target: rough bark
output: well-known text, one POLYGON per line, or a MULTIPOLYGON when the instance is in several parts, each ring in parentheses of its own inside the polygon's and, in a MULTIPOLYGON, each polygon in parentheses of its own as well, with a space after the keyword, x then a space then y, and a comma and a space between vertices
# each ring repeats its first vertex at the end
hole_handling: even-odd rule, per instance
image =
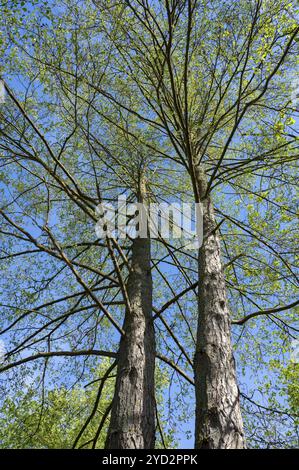
POLYGON ((206 187, 206 181, 204 175, 198 169, 196 174, 199 198, 202 204, 203 214, 203 230, 204 240, 202 246, 199 250, 198 265, 199 290, 198 295, 198 320, 197 341, 194 364, 196 399, 195 448, 201 448, 224 449, 245 448, 245 442, 239 400, 239 391, 237 385, 235 363, 232 350, 229 312, 224 275, 221 260, 220 243, 211 197, 205 197, 206 187))
POLYGON ((154 378, 155 356, 155 340, 152 316, 152 281, 150 261, 150 238, 136 238, 132 244, 132 254, 131 269, 126 287, 131 309, 126 309, 125 318, 123 328, 125 334, 121 339, 118 357, 118 365, 115 392, 113 402, 110 425, 106 443, 106 449, 136 449, 140 448, 149 449, 154 448, 155 438, 155 401, 154 378))

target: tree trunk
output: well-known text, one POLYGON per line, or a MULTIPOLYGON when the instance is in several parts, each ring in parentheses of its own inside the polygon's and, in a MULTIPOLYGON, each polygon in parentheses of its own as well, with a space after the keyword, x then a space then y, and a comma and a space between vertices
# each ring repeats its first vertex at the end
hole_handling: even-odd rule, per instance
POLYGON ((150 238, 134 238, 132 245, 132 258, 131 269, 126 287, 131 309, 126 309, 125 318, 123 328, 125 333, 121 340, 118 357, 118 365, 115 392, 113 401, 110 424, 106 444, 107 449, 136 449, 140 448, 150 449, 154 448, 155 438, 155 401, 154 378, 155 356, 155 340, 152 316, 152 281, 150 259, 150 238))
POLYGON ((235 363, 232 350, 230 321, 224 274, 221 263, 220 242, 214 214, 213 206, 210 196, 205 198, 206 188, 205 176, 198 169, 196 174, 199 198, 202 204, 203 214, 203 243, 199 251, 198 267, 199 279, 198 304, 198 319, 197 342, 194 364, 196 400, 195 448, 230 449, 245 448, 245 443, 236 376, 235 363))

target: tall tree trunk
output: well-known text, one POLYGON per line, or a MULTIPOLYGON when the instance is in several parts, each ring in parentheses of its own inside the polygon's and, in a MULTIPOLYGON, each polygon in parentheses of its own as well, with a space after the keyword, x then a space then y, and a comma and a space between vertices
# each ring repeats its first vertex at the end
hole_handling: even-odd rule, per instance
POLYGON ((199 288, 198 293, 198 320, 197 341, 194 365, 196 396, 195 448, 231 449, 244 448, 245 444, 236 375, 235 363, 232 350, 230 320, 224 274, 221 262, 220 242, 212 203, 210 196, 205 198, 206 188, 206 180, 204 174, 197 169, 196 174, 198 193, 203 209, 203 244, 199 250, 198 267, 199 288))
POLYGON ((155 350, 155 339, 152 315, 152 287, 150 242, 150 238, 134 238, 132 245, 132 256, 131 269, 126 287, 131 309, 126 309, 125 318, 123 328, 125 333, 121 340, 118 357, 118 366, 115 391, 112 408, 110 425, 106 442, 106 449, 134 449, 140 448, 150 449, 154 448, 155 438, 155 391, 154 386, 155 350))

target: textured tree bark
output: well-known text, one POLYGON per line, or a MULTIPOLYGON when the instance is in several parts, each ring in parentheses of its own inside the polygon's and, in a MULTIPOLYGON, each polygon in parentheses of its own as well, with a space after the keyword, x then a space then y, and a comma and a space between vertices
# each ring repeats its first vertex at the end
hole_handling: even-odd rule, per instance
POLYGON ((112 407, 110 424, 106 444, 107 449, 136 449, 140 448, 150 449, 154 448, 155 438, 155 401, 154 378, 155 356, 155 338, 152 317, 152 281, 150 259, 150 238, 135 238, 132 244, 132 256, 131 269, 126 287, 131 309, 126 310, 123 328, 125 333, 121 340, 118 357, 118 365, 115 392, 112 407))
POLYGON ((195 448, 230 449, 245 448, 245 443, 239 399, 239 392, 236 377, 235 363, 232 350, 230 322, 224 275, 221 263, 220 243, 212 202, 210 196, 205 199, 206 187, 206 180, 202 172, 197 169, 196 175, 199 197, 202 204, 203 214, 203 244, 199 250, 198 265, 199 288, 198 295, 198 319, 197 342, 194 363, 196 402, 195 448))

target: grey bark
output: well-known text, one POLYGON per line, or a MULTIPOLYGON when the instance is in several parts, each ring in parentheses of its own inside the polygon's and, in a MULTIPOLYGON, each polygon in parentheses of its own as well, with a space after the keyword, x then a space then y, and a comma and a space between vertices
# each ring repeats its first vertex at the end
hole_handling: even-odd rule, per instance
POLYGON ((211 197, 205 197, 206 189, 206 180, 202 172, 197 169, 196 176, 199 199, 202 203, 203 215, 203 244, 199 250, 198 267, 199 288, 198 293, 198 319, 197 342, 194 363, 196 402, 195 448, 230 449, 245 448, 245 443, 239 399, 239 392, 237 384, 235 363, 232 350, 230 320, 224 274, 221 262, 221 252, 220 243, 211 197))
POLYGON ((123 329, 125 333, 120 342, 116 383, 110 422, 106 444, 106 449, 153 449, 155 442, 155 388, 154 379, 155 357, 155 339, 152 315, 152 287, 150 242, 150 238, 134 238, 132 245, 132 255, 131 268, 126 287, 130 305, 130 309, 126 309, 123 329))

